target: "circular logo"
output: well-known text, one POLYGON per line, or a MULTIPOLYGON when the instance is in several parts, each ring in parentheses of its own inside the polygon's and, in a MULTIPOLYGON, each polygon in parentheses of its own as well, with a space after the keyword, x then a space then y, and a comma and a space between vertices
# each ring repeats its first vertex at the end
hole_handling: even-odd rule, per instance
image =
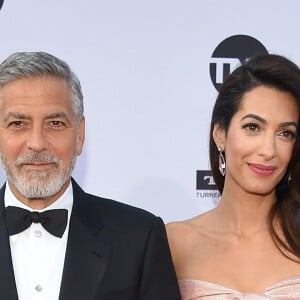
POLYGON ((223 40, 216 48, 213 52, 209 68, 210 70, 210 76, 213 84, 218 91, 226 78, 238 65, 244 63, 246 59, 254 56, 260 54, 265 54, 269 52, 267 50, 261 42, 254 38, 250 36, 246 35, 234 35, 223 40))
POLYGON ((0 0, 0 10, 1 10, 4 0, 0 0))

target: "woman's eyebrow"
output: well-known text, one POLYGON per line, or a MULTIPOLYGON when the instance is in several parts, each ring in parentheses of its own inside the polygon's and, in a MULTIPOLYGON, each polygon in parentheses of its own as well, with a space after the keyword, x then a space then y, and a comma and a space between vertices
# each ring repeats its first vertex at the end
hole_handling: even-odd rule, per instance
POLYGON ((257 120, 263 123, 267 123, 267 121, 263 118, 255 114, 248 114, 244 116, 241 120, 241 121, 247 118, 252 118, 257 120))
MULTIPOLYGON (((252 118, 257 120, 265 124, 268 122, 263 118, 255 114, 248 114, 244 116, 241 120, 243 120, 247 118, 252 118)), ((297 130, 298 128, 298 124, 296 122, 292 121, 286 121, 288 122, 283 122, 279 124, 279 127, 281 127, 294 126, 297 130)))

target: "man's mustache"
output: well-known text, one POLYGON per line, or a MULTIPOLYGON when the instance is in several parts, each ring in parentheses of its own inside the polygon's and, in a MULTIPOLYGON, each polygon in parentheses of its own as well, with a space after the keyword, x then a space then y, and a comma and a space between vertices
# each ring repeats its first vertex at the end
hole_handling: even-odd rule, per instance
POLYGON ((16 166, 20 166, 24 164, 37 163, 53 163, 57 165, 59 164, 59 160, 57 157, 47 153, 26 153, 16 159, 15 164, 16 166))

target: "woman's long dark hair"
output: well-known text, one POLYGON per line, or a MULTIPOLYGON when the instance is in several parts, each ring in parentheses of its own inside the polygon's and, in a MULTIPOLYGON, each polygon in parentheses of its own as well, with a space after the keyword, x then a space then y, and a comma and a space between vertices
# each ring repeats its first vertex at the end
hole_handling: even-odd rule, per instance
MULTIPOLYGON (((209 152, 212 172, 215 182, 220 192, 223 193, 224 182, 224 178, 219 171, 219 160, 218 151, 212 136, 214 125, 218 124, 227 132, 232 118, 239 108, 245 93, 250 91, 256 87, 263 86, 271 87, 283 91, 290 92, 295 98, 298 104, 299 114, 300 116, 300 71, 297 65, 286 58, 282 56, 271 54, 263 54, 255 57, 247 61, 229 75, 222 86, 214 106, 211 123, 209 152)), ((297 130, 297 135, 291 159, 287 171, 285 175, 276 187, 276 201, 270 211, 269 216, 270 233, 277 248, 287 257, 291 258, 291 256, 286 254, 286 250, 300 258, 300 137, 299 130, 297 130), (279 219, 285 239, 284 241, 275 229, 274 224, 275 217, 279 219)))

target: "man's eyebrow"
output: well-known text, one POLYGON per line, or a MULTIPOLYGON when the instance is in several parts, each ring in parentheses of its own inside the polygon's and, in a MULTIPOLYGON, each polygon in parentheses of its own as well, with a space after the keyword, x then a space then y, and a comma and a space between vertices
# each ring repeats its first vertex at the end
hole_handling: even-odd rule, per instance
MULTIPOLYGON (((8 121, 11 117, 18 119, 32 119, 32 115, 31 117, 30 115, 18 112, 8 112, 3 118, 4 121, 8 121)), ((61 118, 65 119, 68 123, 71 123, 71 120, 68 115, 64 112, 56 112, 49 114, 46 118, 46 119, 61 118)))
POLYGON ((71 124, 71 120, 69 116, 64 112, 56 112, 49 114, 46 118, 46 119, 61 118, 65 119, 67 122, 71 124))
MULTIPOLYGON (((248 114, 244 116, 241 120, 243 120, 247 118, 252 118, 257 120, 265 124, 268 122, 263 118, 255 114, 248 114)), ((298 128, 298 126, 296 122, 292 121, 286 121, 288 122, 284 122, 280 123, 280 127, 294 126, 297 130, 298 128)))
POLYGON ((6 121, 11 117, 18 119, 31 119, 31 116, 23 113, 15 112, 8 112, 5 116, 4 114, 3 120, 6 121))

